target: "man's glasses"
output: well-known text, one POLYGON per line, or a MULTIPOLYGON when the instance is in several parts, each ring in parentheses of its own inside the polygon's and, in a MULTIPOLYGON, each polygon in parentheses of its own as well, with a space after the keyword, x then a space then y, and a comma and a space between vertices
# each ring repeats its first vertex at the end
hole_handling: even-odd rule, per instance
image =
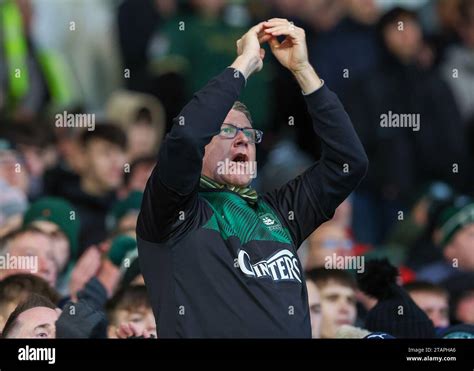
POLYGON ((221 128, 220 132, 220 136, 225 138, 232 139, 236 137, 239 131, 242 131, 249 141, 249 142, 253 144, 257 144, 261 142, 263 137, 263 131, 251 128, 241 128, 229 123, 224 123, 221 128))

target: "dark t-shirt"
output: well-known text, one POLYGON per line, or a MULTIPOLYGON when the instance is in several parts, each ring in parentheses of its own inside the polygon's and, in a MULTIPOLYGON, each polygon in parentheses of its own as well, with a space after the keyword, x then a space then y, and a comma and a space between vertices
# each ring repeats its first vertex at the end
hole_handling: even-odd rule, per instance
POLYGON ((259 196, 257 204, 249 203, 239 195, 229 190, 205 189, 198 187, 205 146, 219 130, 221 125, 244 85, 245 78, 229 67, 195 95, 178 116, 172 129, 161 146, 157 165, 147 183, 137 227, 139 259, 156 319, 159 337, 227 337, 302 338, 311 336, 309 312, 303 271, 296 252, 301 243, 323 222, 332 217, 335 209, 361 181, 367 170, 367 159, 350 121, 337 97, 325 86, 305 97, 315 130, 323 142, 323 152, 321 160, 304 173, 281 188, 259 196))

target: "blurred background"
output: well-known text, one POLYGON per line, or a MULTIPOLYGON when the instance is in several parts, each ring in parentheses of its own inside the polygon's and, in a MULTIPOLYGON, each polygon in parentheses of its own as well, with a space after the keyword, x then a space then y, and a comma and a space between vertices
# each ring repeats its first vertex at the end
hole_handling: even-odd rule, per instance
MULTIPOLYGON (((370 163, 368 175, 357 190, 338 209, 332 222, 308 238, 300 252, 307 270, 321 266, 327 254, 385 256, 400 269, 404 283, 420 280, 447 285, 451 298, 450 316, 453 321, 474 324, 474 215, 472 211, 474 138, 474 0, 98 0, 0 0, 0 241, 4 250, 33 224, 44 231, 38 221, 49 221, 58 233, 46 232, 56 245, 45 264, 45 277, 54 276, 53 285, 65 295, 74 295, 100 268, 100 253, 109 254, 111 247, 130 252, 114 239, 124 234, 133 237, 141 197, 162 139, 187 99, 235 59, 235 41, 253 24, 274 17, 287 18, 306 30, 310 61, 329 88, 336 92, 344 105, 367 152, 370 163), (381 127, 381 115, 389 112, 420 115, 420 130, 381 127), (465 296, 468 301, 462 314, 457 306, 465 296), (66 248, 58 253, 61 235, 66 248), (448 283, 461 272, 463 279, 448 283)), ((259 175, 254 185, 261 193, 278 187, 308 168, 320 156, 319 138, 314 134, 299 87, 290 74, 273 60, 268 49, 264 69, 249 80, 241 99, 250 109, 255 125, 266 133, 258 151, 259 175)), ((135 274, 129 273, 128 284, 140 274, 137 266, 135 274)))

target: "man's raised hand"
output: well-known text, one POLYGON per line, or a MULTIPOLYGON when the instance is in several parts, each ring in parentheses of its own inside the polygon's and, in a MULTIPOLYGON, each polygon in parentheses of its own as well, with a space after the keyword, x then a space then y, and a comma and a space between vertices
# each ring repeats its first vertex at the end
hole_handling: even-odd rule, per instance
POLYGON ((236 43, 238 57, 231 66, 243 73, 247 79, 252 73, 260 71, 263 67, 263 60, 265 56, 265 51, 260 46, 261 43, 269 40, 268 36, 263 33, 263 23, 259 23, 242 36, 236 43))
POLYGON ((302 28, 296 27, 293 23, 286 19, 278 18, 273 18, 263 23, 263 34, 260 38, 261 41, 268 41, 275 58, 285 67, 293 73, 304 93, 308 93, 312 92, 321 86, 322 82, 319 78, 309 62, 307 48, 305 32, 302 28), (279 36, 285 36, 285 39, 280 43, 277 38, 279 36))
POLYGON ((306 43, 305 32, 302 28, 296 27, 293 23, 286 19, 278 18, 273 18, 268 21, 263 23, 264 29, 264 34, 266 35, 273 54, 280 63, 294 74, 299 72, 309 66, 308 55, 306 43), (279 36, 286 36, 284 40, 280 43, 277 38, 279 36))

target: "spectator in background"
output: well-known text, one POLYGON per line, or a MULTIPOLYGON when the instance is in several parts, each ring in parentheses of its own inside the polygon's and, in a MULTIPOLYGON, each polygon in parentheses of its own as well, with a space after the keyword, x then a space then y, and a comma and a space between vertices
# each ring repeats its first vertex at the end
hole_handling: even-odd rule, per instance
POLYGON ((124 182, 123 186, 119 191, 119 198, 123 198, 127 196, 132 192, 136 191, 143 192, 149 177, 151 175, 152 171, 156 164, 156 156, 147 156, 138 158, 131 163, 129 171, 124 173, 124 182))
POLYGON ((374 332, 385 332, 397 338, 433 338, 435 334, 433 323, 424 312, 420 309, 403 288, 397 284, 398 270, 385 259, 384 260, 373 260, 366 263, 364 272, 358 276, 358 281, 360 289, 368 295, 377 299, 377 303, 367 314, 364 327, 368 330, 374 332))
POLYGON ((28 193, 30 180, 30 176, 28 172, 25 164, 20 154, 16 149, 13 142, 4 138, 0 138, 0 180, 3 184, 4 188, 11 188, 19 192, 25 197, 28 193))
POLYGON ((106 338, 106 322, 104 313, 94 305, 94 293, 88 292, 86 287, 83 295, 79 296, 79 300, 75 303, 69 302, 66 304, 62 311, 52 302, 47 297, 34 293, 29 295, 26 300, 20 303, 10 315, 4 327, 2 335, 3 338, 106 338))
POLYGON ((31 0, 34 6, 35 17, 32 29, 32 36, 37 47, 51 55, 62 59, 48 72, 54 77, 59 93, 72 102, 74 107, 81 106, 86 113, 103 114, 106 101, 111 93, 120 87, 126 75, 123 69, 118 49, 118 41, 115 20, 115 13, 116 1, 76 0, 65 0, 59 2, 55 0, 31 0), (58 23, 58 19, 66 20, 58 23))
POLYGON ((452 324, 461 323, 474 325, 474 272, 469 272, 451 278, 442 283, 443 285, 450 294, 450 311, 452 324))
MULTIPOLYGON (((300 88, 293 78, 287 75, 278 63, 274 67, 276 73, 274 81, 275 107, 275 123, 272 128, 272 133, 277 134, 280 142, 275 145, 270 155, 270 161, 274 160, 274 152, 291 152, 291 158, 282 167, 292 172, 295 166, 301 167, 306 165, 307 159, 303 159, 304 153, 299 153, 301 149, 311 156, 308 161, 312 162, 320 156, 320 142, 318 137, 314 136, 311 130, 311 119, 307 112, 304 100, 300 93, 300 88), (296 142, 298 148, 292 149, 291 142, 296 142), (289 145, 284 142, 290 141, 289 145)), ((344 12, 343 2, 339 0, 334 1, 322 0, 275 0, 271 2, 273 7, 272 11, 273 17, 280 17, 282 13, 289 17, 291 21, 305 29, 308 49, 308 55, 312 64, 320 72, 319 60, 324 58, 328 50, 321 51, 321 55, 316 56, 315 48, 319 45, 318 32, 331 29, 338 23, 344 12)), ((322 73, 322 77, 331 89, 335 88, 328 82, 326 76, 322 73)), ((271 131, 267 130, 267 140, 271 131)), ((267 189, 273 187, 266 184, 267 189)))
POLYGON ((10 315, 20 303, 27 299, 30 294, 35 293, 43 296, 47 298, 52 302, 56 304, 59 300, 59 295, 46 281, 39 277, 29 274, 14 274, 0 281, 0 332, 1 334, 6 321, 10 315))
POLYGON ((315 31, 320 32, 330 31, 337 26, 337 25, 346 14, 346 3, 342 0, 305 0, 303 5, 300 9, 300 17, 310 24, 315 31))
POLYGON ((308 0, 311 5, 315 7, 314 11, 306 15, 316 29, 315 38, 308 43, 310 59, 327 84, 344 100, 344 93, 349 81, 359 78, 376 68, 379 58, 379 54, 375 29, 375 25, 380 15, 380 10, 375 0, 320 1, 308 0), (323 17, 324 12, 319 12, 317 3, 325 3, 319 6, 334 9, 336 21, 331 25, 325 25, 329 17, 323 17), (333 47, 338 44, 337 48, 333 47))
POLYGON ((307 253, 305 266, 305 270, 310 270, 314 268, 318 268, 325 267, 326 261, 327 259, 331 260, 334 254, 341 257, 352 255, 353 253, 352 249, 353 243, 345 229, 340 225, 329 220, 328 222, 324 223, 308 237, 307 244, 307 253))
MULTIPOLYGON (((112 296, 115 292, 119 284, 122 277, 132 265, 138 255, 136 245, 136 240, 134 236, 132 237, 129 230, 129 234, 118 235, 109 242, 102 243, 99 247, 94 245, 88 248, 77 262, 71 275, 70 286, 70 293, 73 300, 83 288, 90 286, 90 282, 93 281, 94 285, 102 287, 101 291, 106 291, 106 297, 112 296)), ((105 306, 105 299, 103 303, 105 306)))
POLYGON ((61 310, 46 297, 33 293, 23 302, 18 305, 9 317, 4 327, 2 334, 2 338, 56 338, 56 321, 58 320, 61 310))
POLYGON ((467 187, 465 181, 468 176, 466 143, 461 118, 452 94, 447 85, 433 71, 420 68, 417 64, 417 59, 423 46, 423 40, 420 25, 415 14, 402 8, 395 8, 384 15, 378 23, 378 34, 382 46, 383 58, 378 68, 353 85, 347 96, 346 106, 356 129, 367 151, 371 165, 370 172, 354 195, 354 230, 356 238, 362 242, 380 243, 385 235, 396 219, 397 212, 405 209, 411 193, 423 184, 436 179, 445 181, 459 188, 467 187), (407 114, 414 118, 419 117, 419 127, 391 127, 391 120, 384 128, 382 118, 391 114, 407 114), (453 164, 457 164, 459 171, 453 171, 453 164))
POLYGON ((461 200, 457 202, 462 202, 465 204, 451 206, 441 214, 439 222, 439 239, 444 260, 435 262, 421 269, 416 276, 420 279, 436 283, 439 283, 463 274, 463 272, 474 272, 474 241, 474 203, 469 199, 461 200))
POLYGON ((321 338, 335 338, 338 328, 343 325, 354 325, 356 320, 357 315, 355 293, 357 287, 355 281, 351 275, 345 271, 341 270, 327 270, 323 268, 319 268, 308 271, 306 274, 307 279, 314 283, 319 291, 321 302, 321 314, 322 312, 320 335, 321 338))
POLYGON ((452 89, 462 115, 463 121, 465 122, 474 115, 474 0, 460 0, 459 7, 459 22, 457 26, 457 30, 460 37, 460 43, 451 47, 446 54, 446 59, 442 66, 442 70, 443 76, 452 89))
POLYGON ((63 197, 72 203, 78 212, 81 222, 80 240, 78 256, 89 246, 104 241, 107 236, 106 232, 105 219, 110 208, 116 200, 116 192, 122 184, 126 157, 127 140, 124 132, 117 126, 105 123, 96 124, 95 131, 86 130, 81 134, 80 141, 83 162, 79 182, 70 188, 58 190, 57 196, 63 197))
POLYGON ((431 47, 434 54, 433 64, 438 67, 445 59, 446 50, 455 44, 460 40, 456 30, 460 20, 459 6, 460 0, 436 0, 434 5, 435 19, 434 29, 431 29, 427 38, 428 45, 431 47))
POLYGON ((148 69, 148 48, 156 28, 165 22, 177 12, 178 5, 176 0, 123 0, 119 6, 118 11, 118 28, 121 54, 123 59, 124 67, 130 70, 130 78, 125 80, 127 88, 137 91, 145 92, 150 90, 150 82, 151 76, 148 69), (140 22, 135 21, 140 18, 140 22))
POLYGON ((318 288, 314 282, 307 279, 306 282, 308 297, 308 302, 310 315, 312 334, 312 338, 321 338, 321 325, 322 317, 321 304, 321 300, 318 288))
MULTIPOLYGON (((192 94, 202 88, 212 76, 216 75, 221 71, 222 65, 229 65, 233 62, 235 55, 235 42, 248 28, 251 22, 247 9, 241 4, 226 4, 226 0, 194 0, 190 2, 193 12, 189 14, 179 14, 157 30, 150 46, 149 52, 151 56, 150 65, 156 76, 161 76, 171 73, 178 74, 186 78, 185 97, 190 98, 192 94)), ((250 79, 240 98, 247 106, 250 112, 255 112, 253 119, 260 129, 264 129, 269 126, 271 120, 270 115, 272 103, 270 94, 271 90, 271 66, 267 65, 259 74, 250 79)), ((166 105, 165 98, 158 94, 159 99, 166 105)), ((165 90, 161 93, 165 95, 169 92, 165 90)))
POLYGON ((107 216, 107 228, 111 233, 120 234, 125 233, 134 236, 137 223, 138 215, 140 211, 143 196, 143 192, 137 191, 132 191, 126 198, 115 203, 107 216))
POLYGON ((419 197, 414 197, 416 200, 408 216, 399 221, 389 235, 386 242, 388 246, 400 249, 403 261, 410 269, 417 270, 422 266, 436 261, 442 259, 442 255, 438 240, 437 223, 439 217, 443 210, 453 202, 454 198, 454 191, 448 184, 441 182, 433 182, 427 186, 419 197))
POLYGON ((109 324, 108 329, 108 338, 115 338, 119 337, 118 332, 122 324, 132 323, 138 332, 144 334, 144 337, 150 337, 147 335, 153 335, 156 339, 157 335, 155 319, 149 300, 145 286, 141 285, 134 285, 119 290, 110 300, 107 304, 107 316, 109 324))
POLYGON ((23 258, 28 257, 35 258, 35 261, 31 263, 32 266, 23 266, 17 263, 17 267, 13 267, 9 269, 0 269, 0 279, 19 273, 30 273, 38 276, 46 280, 52 287, 56 286, 58 272, 53 250, 53 244, 49 235, 33 227, 29 227, 11 232, 0 241, 0 254, 8 258, 23 258))
MULTIPOLYGON (((350 82, 368 73, 374 69, 379 59, 379 54, 375 30, 375 24, 379 16, 380 11, 378 5, 372 0, 303 0, 299 6, 287 0, 288 8, 293 6, 294 22, 306 24, 309 59, 329 87, 337 93, 343 103, 345 103, 346 89, 350 82)), ((276 77, 276 116, 277 128, 291 128, 285 132, 278 133, 284 138, 295 140, 300 148, 317 160, 320 155, 320 147, 319 138, 312 135, 310 121, 297 85, 292 79, 288 79, 285 74, 278 73, 276 77), (293 122, 289 127, 289 117, 293 122)))
POLYGON ((404 288, 419 308, 422 309, 431 320, 436 328, 444 328, 450 326, 449 311, 449 295, 447 290, 441 286, 422 281, 414 281, 404 285, 404 288))
POLYGON ((83 161, 82 150, 80 146, 80 139, 81 129, 72 127, 62 128, 55 128, 56 147, 59 157, 56 166, 46 171, 44 175, 44 195, 58 195, 62 193, 64 189, 70 189, 76 187, 80 179, 79 174, 80 174, 83 161))
POLYGON ((0 14, 2 14, 0 21, 3 36, 0 46, 0 73, 2 86, 0 88, 4 93, 4 101, 9 110, 9 115, 20 121, 32 120, 38 113, 47 100, 48 88, 40 62, 34 49, 31 37, 31 25, 33 17, 33 10, 30 1, 5 0, 0 5, 0 14))
MULTIPOLYGON (((0 64, 6 67, 0 74, 5 76, 0 79, 0 84, 4 84, 5 99, 10 116, 19 121, 29 121, 36 118, 46 109, 59 109, 68 108, 77 103, 76 91, 73 76, 68 63, 64 55, 51 48, 51 40, 52 34, 45 35, 49 40, 38 38, 39 29, 44 31, 42 26, 47 25, 46 30, 58 23, 46 17, 39 9, 47 1, 25 0, 4 0, 0 7, 2 15, 2 26, 5 36, 2 40, 0 59, 5 62, 0 64)), ((64 32, 60 36, 64 36, 68 32, 64 32)), ((54 33, 56 37, 60 32, 54 33)))
POLYGON ((420 235, 413 241, 408 244, 408 253, 406 257, 407 266, 415 270, 419 270, 423 265, 425 266, 442 259, 442 251, 440 248, 439 227, 437 223, 443 211, 453 203, 455 195, 453 189, 444 183, 436 182, 431 184, 428 191, 419 202, 417 206, 417 217, 422 223, 423 228, 420 235))
POLYGON ((28 197, 33 200, 44 194, 44 175, 46 171, 56 165, 58 158, 54 134, 50 128, 42 123, 34 121, 19 123, 13 123, 4 127, 5 131, 5 135, 11 143, 14 143, 16 150, 23 160, 29 177, 28 197))
POLYGON ((26 194, 29 179, 27 171, 20 172, 16 171, 19 166, 21 169, 21 163, 17 153, 13 148, 10 142, 4 139, 0 139, 0 239, 7 234, 21 226, 23 214, 27 207, 28 202, 26 194))
POLYGON ((107 117, 110 121, 118 124, 125 132, 127 136, 127 159, 130 163, 140 157, 156 155, 166 128, 165 115, 163 106, 155 97, 145 94, 126 91, 120 91, 113 94, 108 101, 107 106, 107 117))
POLYGON ((49 235, 53 244, 53 253, 57 267, 58 276, 57 288, 63 296, 67 294, 67 287, 71 272, 78 255, 79 243, 79 235, 80 223, 79 216, 71 204, 64 199, 52 197, 45 197, 38 200, 29 207, 24 216, 23 223, 24 227, 33 226, 38 229, 49 235))

